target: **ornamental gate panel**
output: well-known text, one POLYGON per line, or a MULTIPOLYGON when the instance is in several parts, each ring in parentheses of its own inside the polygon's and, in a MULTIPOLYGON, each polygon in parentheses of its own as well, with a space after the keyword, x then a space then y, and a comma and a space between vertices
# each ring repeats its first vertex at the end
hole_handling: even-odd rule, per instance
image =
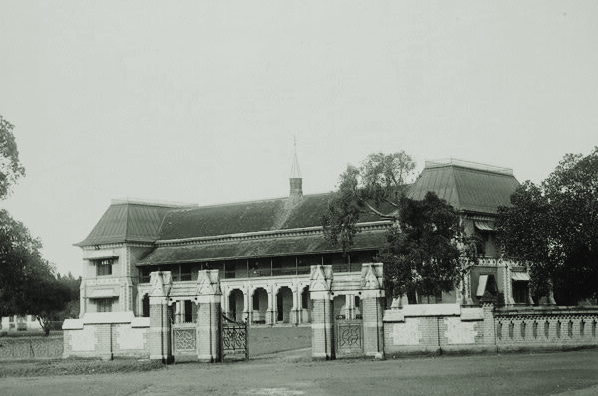
POLYGON ((335 326, 336 356, 341 358, 344 357, 356 357, 364 355, 363 328, 363 321, 361 318, 355 319, 346 319, 344 315, 337 315, 335 318, 335 326))
POLYGON ((227 317, 223 314, 221 314, 221 348, 222 358, 228 355, 244 355, 245 360, 249 360, 248 353, 248 327, 247 322, 241 322, 235 321, 227 317))
POLYGON ((178 323, 172 325, 172 347, 174 356, 187 355, 197 355, 196 327, 196 323, 178 323))

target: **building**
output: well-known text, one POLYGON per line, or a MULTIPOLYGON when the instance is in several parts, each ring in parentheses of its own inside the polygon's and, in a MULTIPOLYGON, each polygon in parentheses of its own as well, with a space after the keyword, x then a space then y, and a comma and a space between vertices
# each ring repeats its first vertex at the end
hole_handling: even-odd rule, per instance
MULTIPOLYGON (((223 309, 230 318, 247 320, 252 324, 298 324, 310 322, 309 273, 311 264, 332 265, 336 282, 353 282, 363 263, 374 262, 376 254, 385 242, 385 232, 390 223, 369 215, 361 219, 353 248, 344 255, 340 247, 331 246, 323 239, 321 222, 330 194, 304 195, 296 155, 292 163, 289 197, 211 206, 181 205, 131 201, 114 201, 87 237, 77 244, 83 250, 84 268, 81 289, 81 314, 112 311, 131 311, 137 316, 149 316, 150 273, 159 270, 171 271, 173 280, 172 301, 176 323, 193 322, 196 306, 193 302, 198 269, 217 269, 220 273, 223 309)), ((460 213, 467 232, 481 234, 486 242, 485 259, 472 269, 462 288, 454 293, 434 297, 434 302, 458 302, 475 305, 483 298, 492 298, 507 305, 529 303, 528 278, 524 268, 500 259, 495 240, 494 222, 498 206, 510 204, 509 197, 519 184, 511 170, 454 160, 429 162, 407 193, 411 198, 420 199, 430 190, 454 206, 460 213)), ((359 294, 350 294, 334 297, 334 313, 343 311, 359 314, 360 302, 359 294)))
POLYGON ((9 333, 21 331, 39 330, 40 331, 42 330, 41 326, 34 315, 12 315, 10 316, 0 317, 0 333, 4 332, 9 333))

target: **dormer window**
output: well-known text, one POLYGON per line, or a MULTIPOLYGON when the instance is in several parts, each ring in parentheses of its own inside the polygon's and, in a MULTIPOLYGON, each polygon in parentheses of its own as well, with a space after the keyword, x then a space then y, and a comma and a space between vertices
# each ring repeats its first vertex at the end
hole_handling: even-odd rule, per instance
POLYGON ((106 258, 108 259, 94 260, 96 267, 96 275, 99 276, 107 276, 112 275, 112 265, 114 264, 115 260, 114 258, 106 258))

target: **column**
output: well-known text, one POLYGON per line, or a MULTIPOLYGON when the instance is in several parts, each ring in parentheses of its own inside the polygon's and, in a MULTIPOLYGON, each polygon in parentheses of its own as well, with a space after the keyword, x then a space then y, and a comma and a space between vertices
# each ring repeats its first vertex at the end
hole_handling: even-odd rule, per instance
POLYGON ((199 270, 196 289, 196 301, 198 305, 198 310, 196 334, 198 360, 201 362, 207 362, 211 363, 221 361, 220 332, 221 299, 222 295, 220 288, 219 274, 219 270, 199 270))
POLYGON ((384 359, 384 350, 383 339, 384 341, 383 326, 384 302, 385 292, 383 286, 383 268, 382 263, 377 263, 373 264, 362 264, 362 312, 363 322, 364 352, 365 356, 370 356, 379 359, 384 359))
POLYGON ((275 324, 276 322, 275 311, 276 301, 276 297, 273 292, 272 284, 268 284, 267 288, 268 301, 268 305, 266 313, 265 324, 271 326, 275 324))
POLYGON ((335 359, 333 325, 333 310, 331 290, 332 280, 333 274, 331 265, 312 265, 310 277, 310 296, 313 302, 312 315, 312 358, 326 360, 335 359))
POLYGON ((150 304, 150 330, 149 337, 150 359, 155 360, 160 360, 164 363, 169 364, 173 362, 173 358, 170 333, 171 331, 171 322, 169 312, 168 299, 172 284, 171 271, 157 271, 150 274, 151 279, 150 304))
POLYGON ((253 309, 250 293, 251 285, 247 282, 246 281, 242 290, 243 294, 244 306, 244 308, 242 320, 243 321, 250 323, 250 314, 252 311, 252 307, 253 309))
POLYGON ((296 325, 300 324, 300 290, 299 285, 295 283, 292 286, 293 305, 291 309, 289 323, 296 325))

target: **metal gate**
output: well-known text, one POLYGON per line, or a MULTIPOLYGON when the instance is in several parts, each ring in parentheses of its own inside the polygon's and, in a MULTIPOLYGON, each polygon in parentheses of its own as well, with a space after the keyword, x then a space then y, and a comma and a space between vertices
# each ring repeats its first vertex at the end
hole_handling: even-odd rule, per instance
POLYGON ((231 319, 222 314, 221 315, 221 346, 222 356, 223 360, 226 355, 239 355, 243 353, 245 360, 248 360, 248 326, 247 322, 238 322, 231 319))
POLYGON ((363 319, 345 319, 345 315, 337 315, 335 318, 335 325, 336 355, 338 357, 352 357, 363 356, 363 319))

